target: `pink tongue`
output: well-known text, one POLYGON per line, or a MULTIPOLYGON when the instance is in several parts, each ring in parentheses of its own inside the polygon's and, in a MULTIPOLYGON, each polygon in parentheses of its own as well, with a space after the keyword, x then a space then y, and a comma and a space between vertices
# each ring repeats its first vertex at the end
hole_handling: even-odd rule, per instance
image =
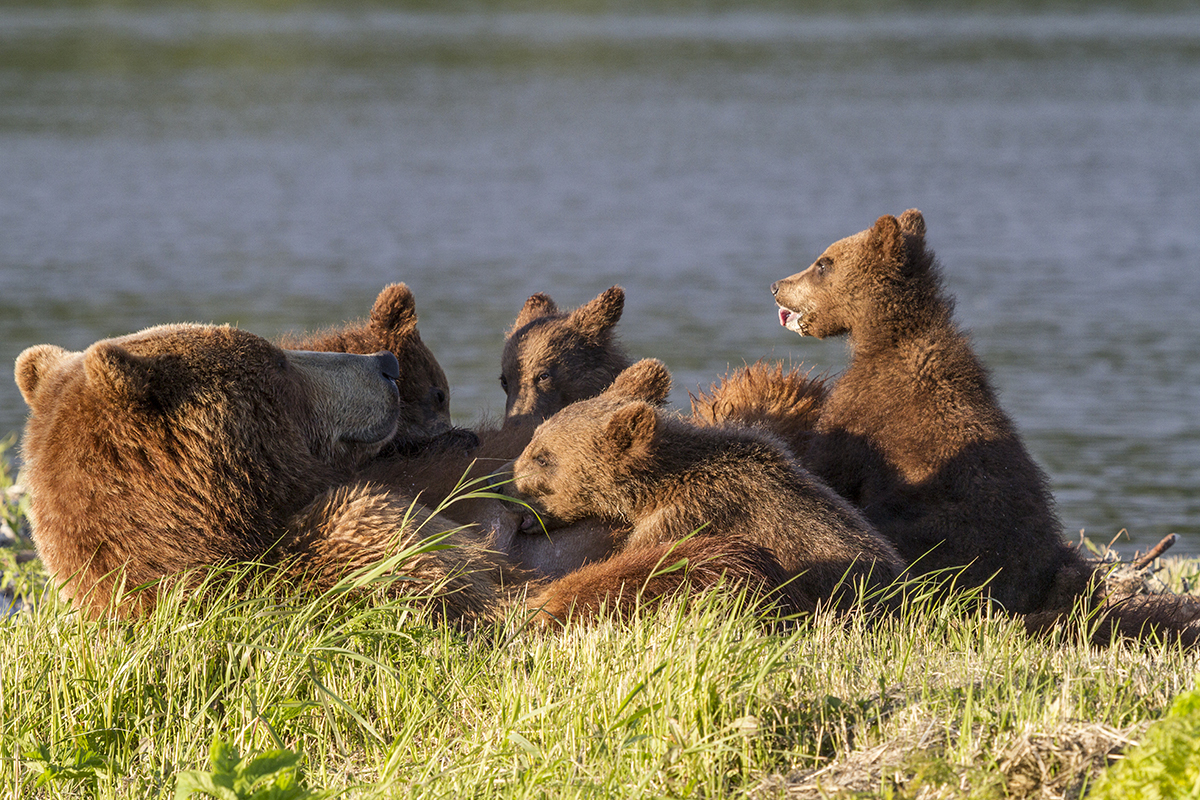
POLYGON ((779 320, 781 325, 786 327, 787 323, 789 317, 791 312, 788 309, 780 307, 779 312, 779 320))

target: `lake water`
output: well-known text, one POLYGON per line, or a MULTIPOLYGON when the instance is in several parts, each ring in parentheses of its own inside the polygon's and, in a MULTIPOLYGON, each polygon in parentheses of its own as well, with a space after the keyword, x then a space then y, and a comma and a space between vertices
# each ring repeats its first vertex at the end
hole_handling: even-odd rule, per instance
MULTIPOLYGON (((427 5, 182 6, 8 3, 0 11, 0 361, 9 365, 24 347, 47 341, 71 348, 166 321, 230 322, 269 337, 364 315, 384 283, 405 280, 416 293, 422 333, 448 372, 455 416, 464 423, 504 407, 496 375, 503 333, 528 294, 543 290, 570 307, 619 282, 628 293, 622 336, 632 355, 661 357, 675 372, 677 405, 729 367, 760 358, 791 360, 835 373, 844 363, 844 343, 803 340, 779 328, 768 285, 810 263, 828 243, 914 205, 922 209, 964 322, 1035 455, 1051 474, 1066 532, 1106 540, 1127 528, 1126 553, 1178 531, 1177 553, 1200 554, 1200 14, 1191 10, 1021 12, 1019 3, 998 14, 940 6, 930 12, 792 11, 785 5, 734 5, 713 14, 658 2, 654 12, 430 11, 427 5)), ((0 380, 0 433, 19 430, 26 411, 13 382, 0 380)))

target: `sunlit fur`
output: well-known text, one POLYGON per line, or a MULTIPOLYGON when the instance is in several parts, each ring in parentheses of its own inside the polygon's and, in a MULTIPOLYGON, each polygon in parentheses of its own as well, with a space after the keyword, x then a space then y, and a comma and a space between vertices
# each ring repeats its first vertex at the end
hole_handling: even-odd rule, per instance
POLYGON ((697 531, 700 539, 745 541, 766 549, 793 580, 790 589, 808 611, 820 604, 841 602, 856 579, 877 587, 893 580, 903 570, 903 562, 888 543, 874 533, 860 514, 799 465, 778 441, 765 432, 744 428, 700 427, 661 409, 654 403, 670 384, 661 362, 642 361, 629 368, 600 396, 568 406, 541 425, 514 467, 514 488, 549 528, 590 517, 620 521, 633 529, 623 548, 627 551, 678 541, 697 531))
POLYGON ((1169 599, 1123 601, 1115 608, 1102 595, 1095 567, 1064 541, 1046 476, 1027 451, 1011 419, 1001 409, 987 372, 972 349, 968 336, 953 323, 953 301, 943 288, 940 268, 926 242, 926 223, 920 212, 912 208, 898 217, 881 216, 871 228, 832 244, 810 267, 771 286, 783 324, 808 336, 849 336, 851 361, 823 402, 815 438, 802 457, 808 466, 858 507, 918 573, 953 568, 959 587, 986 587, 987 594, 1007 611, 1039 614, 1029 622, 1038 629, 1080 600, 1109 605, 1103 610, 1115 614, 1105 626, 1138 631, 1143 624, 1175 630, 1189 640, 1196 638, 1178 604, 1169 599))
POLYGON ((392 352, 399 362, 400 376, 397 380, 401 403, 401 418, 397 437, 400 444, 422 441, 449 432, 452 426, 449 403, 450 390, 444 371, 418 332, 414 295, 404 283, 387 285, 377 296, 368 319, 309 334, 284 336, 279 343, 287 349, 368 354, 384 350, 392 352))

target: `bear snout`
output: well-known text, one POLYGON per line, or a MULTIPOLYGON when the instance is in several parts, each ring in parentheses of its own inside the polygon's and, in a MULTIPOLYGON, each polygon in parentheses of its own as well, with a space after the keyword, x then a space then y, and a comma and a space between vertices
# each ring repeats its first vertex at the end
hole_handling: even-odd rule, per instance
POLYGON ((398 360, 394 354, 389 351, 384 350, 377 353, 372 357, 378 364, 379 370, 383 376, 393 381, 400 379, 400 370, 398 360))

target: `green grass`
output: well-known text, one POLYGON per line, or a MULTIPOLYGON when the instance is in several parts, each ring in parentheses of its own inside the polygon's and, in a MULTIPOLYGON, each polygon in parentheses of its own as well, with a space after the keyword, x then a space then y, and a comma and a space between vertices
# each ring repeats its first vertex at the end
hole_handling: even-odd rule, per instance
MULTIPOLYGON (((337 595, 280 601, 277 593, 220 594, 202 604, 174 592, 141 624, 85 622, 58 597, 36 561, 17 564, 12 549, 0 551, 5 577, 33 606, 0 624, 0 797, 175 797, 177 787, 207 786, 224 797, 822 797, 841 792, 863 797, 1074 797, 1170 710, 1178 696, 1196 688, 1197 657, 1166 645, 1121 643, 1097 650, 1069 637, 1032 639, 1010 618, 966 614, 952 605, 915 604, 897 618, 825 617, 789 630, 770 629, 734 598, 712 595, 688 607, 676 603, 627 623, 606 622, 547 635, 528 631, 519 618, 468 631, 430 623, 416 606, 337 595)), ((1170 579, 1178 585, 1196 565, 1176 561, 1170 579)), ((1148 737, 1151 747, 1170 747, 1171 730, 1148 737)))

